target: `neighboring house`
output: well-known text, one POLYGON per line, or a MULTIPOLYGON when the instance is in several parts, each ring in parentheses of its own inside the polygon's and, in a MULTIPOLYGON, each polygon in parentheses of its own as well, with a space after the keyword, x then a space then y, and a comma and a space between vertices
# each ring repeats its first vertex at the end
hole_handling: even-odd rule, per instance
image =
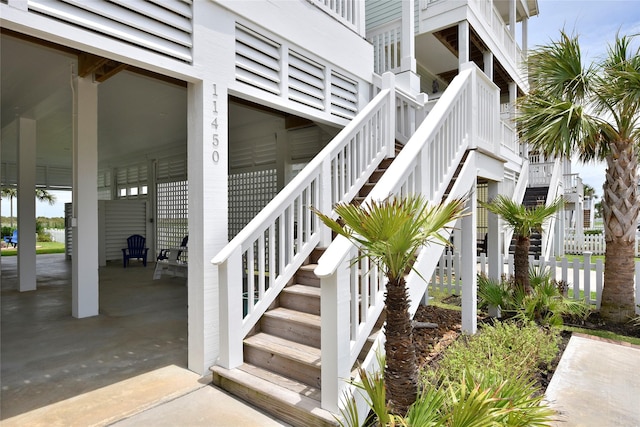
MULTIPOLYGON (((500 277, 499 254, 505 254, 508 240, 498 218, 477 207, 477 202, 502 193, 522 201, 531 169, 527 148, 517 140, 513 124, 514 100, 529 89, 521 68, 527 51, 527 20, 538 13, 537 0, 277 1, 202 0, 106 1, 3 0, 0 4, 2 55, 2 128, 1 183, 29 193, 35 185, 74 190, 69 214, 73 272, 73 316, 84 317, 98 315, 98 267, 118 258, 123 235, 144 234, 152 253, 175 245, 188 233, 189 369, 202 374, 215 365, 215 382, 245 397, 258 396, 257 403, 296 425, 331 424, 352 367, 359 358, 369 367, 381 339, 370 341, 382 311, 383 276, 372 266, 348 267, 353 250, 341 240, 334 241, 307 209, 311 205, 327 212, 335 202, 353 199, 364 187, 374 197, 420 192, 435 201, 470 193, 469 211, 453 240, 464 259, 460 274, 464 278, 463 329, 475 332, 476 241, 486 241, 491 276, 500 277), (382 164, 390 171, 374 186, 375 172, 382 164), (259 389, 262 382, 273 388, 269 392, 259 389), (399 154, 390 167, 384 160, 399 154)), ((35 214, 33 197, 18 198, 21 243, 19 273, 20 291, 35 290, 35 252, 29 251, 35 214)), ((423 277, 430 277, 443 248, 426 248, 415 262, 423 277)), ((413 312, 425 294, 426 285, 417 275, 408 277, 413 312)), ((561 188, 562 170, 555 161, 548 172, 547 188, 561 188)))

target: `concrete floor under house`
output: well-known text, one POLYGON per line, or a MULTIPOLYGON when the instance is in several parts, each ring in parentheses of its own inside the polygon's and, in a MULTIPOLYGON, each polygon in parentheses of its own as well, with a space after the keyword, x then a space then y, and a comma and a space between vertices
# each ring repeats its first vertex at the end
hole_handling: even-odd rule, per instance
POLYGON ((170 366, 185 369, 187 365, 187 279, 163 276, 160 280, 153 280, 154 265, 151 261, 146 268, 134 260, 126 270, 120 262, 113 262, 99 269, 100 310, 98 316, 81 319, 71 317, 71 262, 62 254, 37 255, 37 291, 20 293, 17 289, 17 257, 4 257, 0 258, 1 274, 1 393, 0 421, 6 419, 170 366))

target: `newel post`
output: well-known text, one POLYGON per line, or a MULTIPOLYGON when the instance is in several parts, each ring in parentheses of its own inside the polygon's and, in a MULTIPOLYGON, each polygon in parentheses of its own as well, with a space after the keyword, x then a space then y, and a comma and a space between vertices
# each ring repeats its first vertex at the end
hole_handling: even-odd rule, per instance
POLYGON ((395 76, 392 72, 387 72, 382 75, 382 90, 388 89, 389 93, 387 103, 386 120, 387 128, 385 133, 383 133, 385 140, 384 142, 387 147, 387 153, 388 157, 395 157, 395 144, 396 122, 396 112, 395 81, 395 76))
POLYGON ((217 266, 219 279, 220 307, 220 354, 219 363, 223 368, 232 369, 238 367, 243 363, 243 337, 241 332, 242 328, 243 312, 242 289, 242 252, 240 247, 236 247, 233 252, 226 261, 217 266))
POLYGON ((350 331, 349 320, 350 312, 349 307, 350 297, 349 293, 350 267, 351 258, 354 254, 352 249, 347 254, 333 274, 321 278, 321 347, 322 351, 321 356, 322 363, 321 378, 321 407, 333 413, 339 413, 339 400, 343 390, 347 385, 346 381, 350 375, 350 331))
POLYGON ((478 125, 477 121, 478 115, 478 109, 477 74, 475 71, 476 65, 472 62, 467 62, 461 66, 460 72, 462 72, 471 69, 471 76, 467 93, 467 100, 466 104, 468 109, 467 112, 468 116, 467 129, 467 137, 469 140, 469 149, 473 149, 477 148, 478 130, 478 125))

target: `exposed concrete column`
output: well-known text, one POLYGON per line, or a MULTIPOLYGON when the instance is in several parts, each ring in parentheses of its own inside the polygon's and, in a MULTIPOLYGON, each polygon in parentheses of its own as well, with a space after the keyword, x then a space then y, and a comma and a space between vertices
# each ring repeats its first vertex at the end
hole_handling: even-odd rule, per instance
POLYGON ((469 200, 467 203, 467 209, 470 214, 465 216, 461 219, 461 235, 462 241, 460 247, 461 259, 462 299, 462 332, 473 334, 477 331, 477 241, 476 237, 477 233, 477 201, 476 186, 475 182, 469 192, 469 200))
POLYGON ((468 62, 470 57, 470 33, 469 22, 465 20, 458 23, 458 63, 458 68, 460 71, 462 65, 468 62))
POLYGON ((493 81, 494 72, 493 63, 493 53, 490 51, 485 51, 483 54, 484 69, 484 73, 488 76, 491 81, 493 81))
POLYGON ((72 225, 73 242, 72 247, 72 315, 77 318, 99 315, 98 234, 98 195, 97 191, 98 147, 98 84, 93 82, 91 78, 77 78, 75 83, 75 110, 73 150, 73 187, 72 196, 73 202, 72 225))
POLYGON ((18 236, 19 246, 17 264, 19 287, 20 292, 36 290, 36 257, 35 196, 36 172, 36 120, 20 117, 17 121, 17 138, 18 144, 17 151, 18 171, 17 182, 18 186, 17 191, 18 236))
MULTIPOLYGON (((489 262, 488 269, 488 275, 490 279, 500 280, 503 268, 502 261, 502 233, 503 229, 500 216, 487 211, 488 228, 487 243, 487 253, 489 262)), ((500 194, 500 183, 495 181, 490 181, 488 184, 488 201, 491 201, 500 194)))

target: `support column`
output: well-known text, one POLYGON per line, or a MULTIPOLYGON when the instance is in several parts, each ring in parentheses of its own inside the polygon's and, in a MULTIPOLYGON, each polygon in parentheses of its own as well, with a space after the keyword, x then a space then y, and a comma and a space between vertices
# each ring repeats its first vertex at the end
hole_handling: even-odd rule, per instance
POLYGON ((484 70, 483 70, 490 80, 493 81, 494 74, 493 59, 493 53, 490 51, 485 51, 483 54, 484 70))
POLYGON ((462 240, 460 248, 461 256, 462 300, 462 332, 470 334, 474 334, 477 330, 477 244, 476 236, 477 230, 477 202, 476 185, 475 182, 469 192, 469 200, 467 203, 467 211, 470 213, 461 219, 461 234, 462 240))
POLYGON ((469 24, 466 20, 458 23, 458 69, 461 70, 462 65, 468 62, 470 57, 470 33, 469 24))
POLYGON ((201 47, 194 53, 194 63, 200 64, 201 80, 188 83, 187 94, 187 117, 188 123, 187 146, 189 179, 188 186, 189 238, 188 295, 188 368, 197 373, 204 375, 220 355, 220 293, 228 291, 220 289, 218 267, 212 264, 211 259, 228 243, 228 192, 229 138, 228 83, 234 80, 234 51, 226 47, 233 46, 235 22, 216 8, 211 2, 193 2, 194 25, 202 30, 195 33, 194 45, 201 47))
POLYGON ((415 0, 402 0, 401 4, 402 8, 401 43, 401 50, 400 71, 397 75, 396 83, 402 88, 412 94, 416 94, 420 93, 420 78, 416 72, 417 68, 415 56, 415 12, 415 0))
POLYGON ((73 185, 72 198, 73 202, 72 225, 73 242, 72 247, 72 316, 78 318, 99 315, 98 234, 98 205, 97 182, 98 158, 98 84, 93 82, 91 78, 77 78, 75 83, 75 112, 73 150, 73 185))
POLYGON ((17 219, 19 248, 17 256, 17 265, 19 288, 20 292, 36 290, 36 256, 35 197, 36 163, 36 120, 21 117, 17 119, 18 135, 17 159, 18 163, 17 190, 17 219))
POLYGON ((524 17, 521 22, 521 49, 524 58, 527 58, 528 54, 528 17, 524 17))
POLYGON ((508 83, 509 98, 509 102, 510 118, 513 122, 515 121, 516 109, 517 91, 517 87, 516 83, 512 81, 508 83))
MULTIPOLYGON (((502 231, 503 229, 499 215, 497 215, 487 211, 488 228, 487 245, 487 252, 489 264, 488 267, 488 275, 490 279, 500 280, 503 271, 502 258, 502 231)), ((490 181, 488 185, 488 200, 491 201, 500 194, 500 183, 495 181, 490 181)))

